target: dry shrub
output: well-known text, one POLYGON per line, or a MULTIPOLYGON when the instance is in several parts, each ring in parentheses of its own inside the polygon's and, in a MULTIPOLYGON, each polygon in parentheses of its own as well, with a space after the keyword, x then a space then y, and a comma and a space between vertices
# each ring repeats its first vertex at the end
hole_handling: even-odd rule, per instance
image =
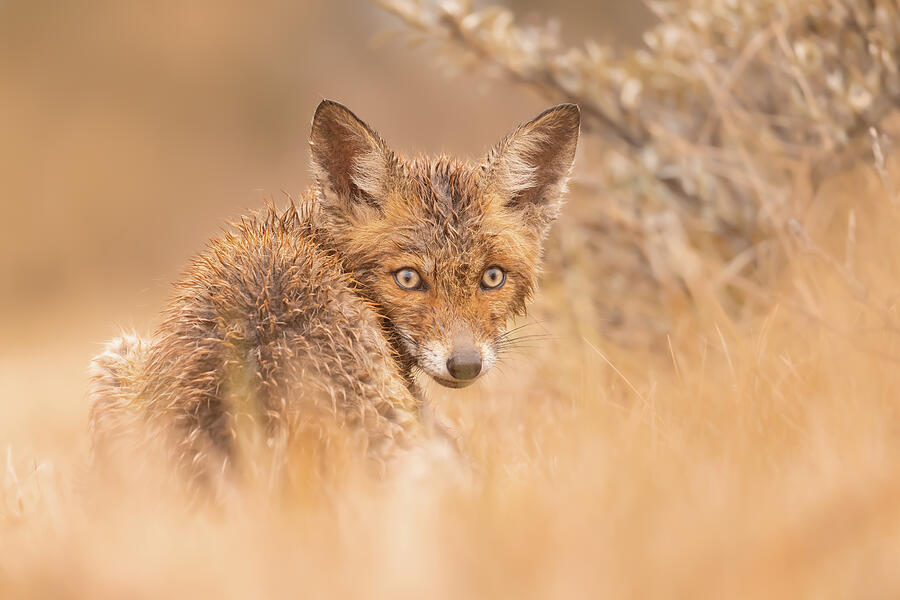
POLYGON ((560 39, 558 24, 519 26, 510 10, 497 6, 475 9, 470 1, 378 0, 379 4, 402 19, 413 32, 413 41, 430 41, 448 69, 481 68, 487 74, 524 85, 550 100, 578 102, 584 113, 582 155, 577 164, 575 191, 567 221, 558 231, 569 239, 547 253, 554 268, 576 267, 608 334, 633 345, 637 336, 658 342, 671 323, 672 305, 693 304, 696 287, 711 277, 749 271, 768 285, 784 263, 790 222, 804 219, 804 201, 831 173, 859 162, 860 152, 869 154, 868 129, 891 115, 900 97, 900 16, 896 3, 886 0, 816 0, 741 2, 726 0, 679 0, 647 2, 659 22, 644 34, 641 48, 619 50, 590 41, 579 47, 567 47, 560 39))

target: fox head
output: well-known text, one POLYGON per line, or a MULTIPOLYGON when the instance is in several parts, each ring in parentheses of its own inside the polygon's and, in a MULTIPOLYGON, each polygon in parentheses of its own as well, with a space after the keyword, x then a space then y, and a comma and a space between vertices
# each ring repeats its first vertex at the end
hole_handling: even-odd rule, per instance
POLYGON ((379 135, 344 106, 327 99, 320 104, 313 119, 311 140, 317 227, 359 285, 359 290, 379 311, 408 378, 418 369, 446 387, 464 387, 491 369, 505 346, 504 331, 509 318, 522 313, 535 289, 543 239, 559 213, 579 134, 580 111, 573 103, 552 107, 508 135, 476 165, 443 157, 405 160, 390 150, 379 135))

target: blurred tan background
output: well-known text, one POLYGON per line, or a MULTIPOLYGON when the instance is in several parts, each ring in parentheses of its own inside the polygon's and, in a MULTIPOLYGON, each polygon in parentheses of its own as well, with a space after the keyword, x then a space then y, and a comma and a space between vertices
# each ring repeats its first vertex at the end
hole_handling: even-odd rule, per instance
MULTIPOLYGON (((376 40, 381 32, 401 27, 367 1, 227 0, 163 1, 84 0, 60 3, 47 0, 0 1, 0 356, 0 450, 8 444, 40 453, 62 450, 85 436, 74 424, 83 422, 86 361, 121 327, 149 331, 181 267, 228 219, 260 206, 265 198, 283 199, 282 192, 298 195, 307 187, 307 129, 317 102, 327 97, 346 103, 381 132, 398 151, 448 152, 476 157, 514 125, 542 109, 548 103, 518 88, 464 75, 450 78, 432 67, 431 53, 411 51, 401 40, 376 40)), ((626 44, 634 42, 648 19, 640 3, 576 0, 549 3, 531 0, 511 3, 524 20, 559 17, 568 42, 590 37, 626 44)))

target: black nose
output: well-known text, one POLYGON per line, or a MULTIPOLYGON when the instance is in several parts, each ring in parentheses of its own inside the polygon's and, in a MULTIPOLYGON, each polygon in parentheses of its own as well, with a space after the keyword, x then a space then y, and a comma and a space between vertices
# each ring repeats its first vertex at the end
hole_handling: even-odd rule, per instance
POLYGON ((474 348, 469 348, 456 351, 454 351, 447 362, 447 368, 449 372, 455 379, 464 380, 469 380, 473 379, 480 373, 482 365, 482 360, 480 352, 474 348))

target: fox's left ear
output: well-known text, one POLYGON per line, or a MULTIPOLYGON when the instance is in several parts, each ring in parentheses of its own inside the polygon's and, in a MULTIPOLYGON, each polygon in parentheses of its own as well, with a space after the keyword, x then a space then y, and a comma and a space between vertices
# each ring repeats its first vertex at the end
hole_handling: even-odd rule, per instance
POLYGON ((390 183, 396 159, 379 135, 344 105, 325 99, 319 105, 313 118, 310 141, 314 174, 320 185, 327 208, 341 210, 371 207, 376 209, 390 183))
POLYGON ((519 127, 498 144, 489 154, 482 165, 486 190, 505 199, 508 208, 519 212, 527 224, 535 228, 541 237, 546 234, 552 221, 558 216, 570 171, 573 163, 579 135, 580 119, 580 109, 575 104, 561 104, 545 111, 529 122, 519 127))

